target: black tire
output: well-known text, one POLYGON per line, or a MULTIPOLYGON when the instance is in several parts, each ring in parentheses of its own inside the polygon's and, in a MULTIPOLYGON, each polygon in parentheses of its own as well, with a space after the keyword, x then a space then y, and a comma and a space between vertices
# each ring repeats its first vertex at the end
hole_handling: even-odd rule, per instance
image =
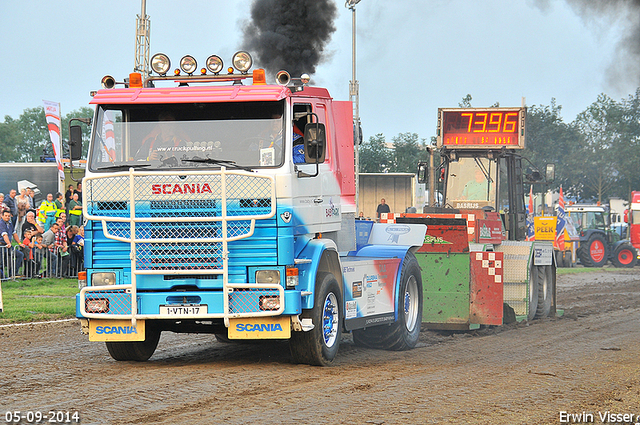
POLYGON ((509 324, 514 323, 518 320, 516 316, 515 311, 511 306, 506 303, 503 303, 503 324, 509 324))
POLYGON ((548 266, 534 266, 537 270, 538 301, 535 316, 536 319, 548 317, 551 312, 553 304, 553 297, 554 287, 551 267, 554 267, 550 265, 548 266))
POLYGON ((304 332, 293 332, 290 341, 290 348, 292 356, 297 363, 301 363, 320 366, 326 366, 332 363, 338 352, 343 322, 342 301, 342 294, 341 289, 334 275, 330 273, 320 272, 316 280, 316 295, 313 309, 303 311, 302 316, 311 318, 314 328, 310 331, 304 332))
POLYGON ((539 296, 538 292, 539 288, 538 281, 538 275, 539 271, 537 266, 532 265, 530 270, 529 285, 529 300, 527 320, 530 321, 534 319, 537 313, 539 296))
POLYGON ((554 250, 557 267, 561 268, 563 267, 567 267, 565 264, 563 253, 563 251, 555 251, 554 250))
POLYGON ((400 351, 414 348, 418 342, 422 320, 423 298, 421 272, 417 261, 413 253, 408 253, 404 260, 401 272, 397 303, 398 320, 390 325, 377 326, 366 329, 353 330, 353 340, 356 345, 373 348, 400 351))
POLYGON ((233 343, 234 341, 229 339, 228 336, 228 331, 225 333, 218 333, 214 334, 217 341, 221 343, 233 343))
POLYGON ((574 265, 572 261, 572 253, 569 251, 564 251, 563 254, 564 263, 563 261, 564 267, 570 268, 574 266, 574 265))
POLYGON ((147 360, 152 356, 156 349, 162 332, 147 328, 145 332, 145 341, 125 342, 106 342, 106 346, 109 353, 114 360, 121 361, 135 361, 142 362, 147 360))
POLYGON ((603 267, 607 263, 609 255, 609 247, 603 235, 596 233, 591 236, 585 244, 581 244, 579 255, 581 263, 584 267, 603 267))
POLYGON ((612 263, 615 267, 628 268, 632 268, 636 266, 637 260, 637 252, 635 248, 630 244, 626 243, 621 243, 615 250, 612 257, 612 263))

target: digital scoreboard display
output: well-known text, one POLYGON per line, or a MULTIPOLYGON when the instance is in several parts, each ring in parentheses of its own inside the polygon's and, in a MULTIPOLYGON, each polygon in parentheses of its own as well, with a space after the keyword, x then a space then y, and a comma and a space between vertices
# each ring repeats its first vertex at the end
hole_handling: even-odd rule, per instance
POLYGON ((486 149, 502 147, 520 149, 524 149, 526 108, 438 108, 438 117, 437 145, 454 148, 458 146, 462 148, 482 148, 486 149))

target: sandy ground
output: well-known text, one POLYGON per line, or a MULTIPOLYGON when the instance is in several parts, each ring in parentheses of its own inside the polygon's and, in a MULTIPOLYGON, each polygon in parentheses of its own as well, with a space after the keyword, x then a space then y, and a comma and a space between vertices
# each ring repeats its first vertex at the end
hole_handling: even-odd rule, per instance
POLYGON ((357 348, 346 334, 334 365, 324 368, 293 364, 286 342, 257 344, 222 344, 212 336, 163 333, 156 354, 146 363, 116 362, 109 356, 103 343, 92 343, 81 334, 78 321, 33 325, 0 329, 0 424, 5 423, 5 411, 38 412, 78 412, 81 424, 403 424, 458 423, 481 424, 549 424, 572 423, 609 423, 599 417, 605 413, 633 415, 633 421, 611 423, 634 423, 640 409, 640 271, 614 270, 558 276, 558 306, 566 311, 564 317, 454 334, 423 331, 418 348, 403 353, 357 348), (570 416, 582 414, 586 421, 570 416))

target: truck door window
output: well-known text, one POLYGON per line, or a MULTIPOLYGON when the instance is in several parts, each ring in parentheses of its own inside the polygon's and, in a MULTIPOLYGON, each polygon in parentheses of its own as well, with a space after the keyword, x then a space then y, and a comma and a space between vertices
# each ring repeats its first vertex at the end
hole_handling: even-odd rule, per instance
POLYGON ((293 162, 296 164, 305 163, 304 146, 304 129, 306 125, 311 122, 312 116, 311 117, 312 108, 310 104, 294 104, 293 109, 293 136, 292 140, 293 148, 293 162))

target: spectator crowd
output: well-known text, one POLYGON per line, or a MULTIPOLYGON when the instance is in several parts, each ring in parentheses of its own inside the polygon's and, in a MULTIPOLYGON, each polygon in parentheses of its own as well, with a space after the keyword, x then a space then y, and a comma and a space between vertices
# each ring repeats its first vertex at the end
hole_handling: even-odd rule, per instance
POLYGON ((14 188, 7 194, 0 193, 0 209, 1 213, 0 228, 0 250, 1 260, 0 279, 48 277, 58 277, 62 278, 77 277, 78 272, 84 270, 84 231, 82 213, 82 185, 78 183, 76 189, 70 184, 64 196, 59 192, 55 194, 49 193, 43 201, 36 206, 34 189, 30 188, 22 189, 19 195, 14 188))

